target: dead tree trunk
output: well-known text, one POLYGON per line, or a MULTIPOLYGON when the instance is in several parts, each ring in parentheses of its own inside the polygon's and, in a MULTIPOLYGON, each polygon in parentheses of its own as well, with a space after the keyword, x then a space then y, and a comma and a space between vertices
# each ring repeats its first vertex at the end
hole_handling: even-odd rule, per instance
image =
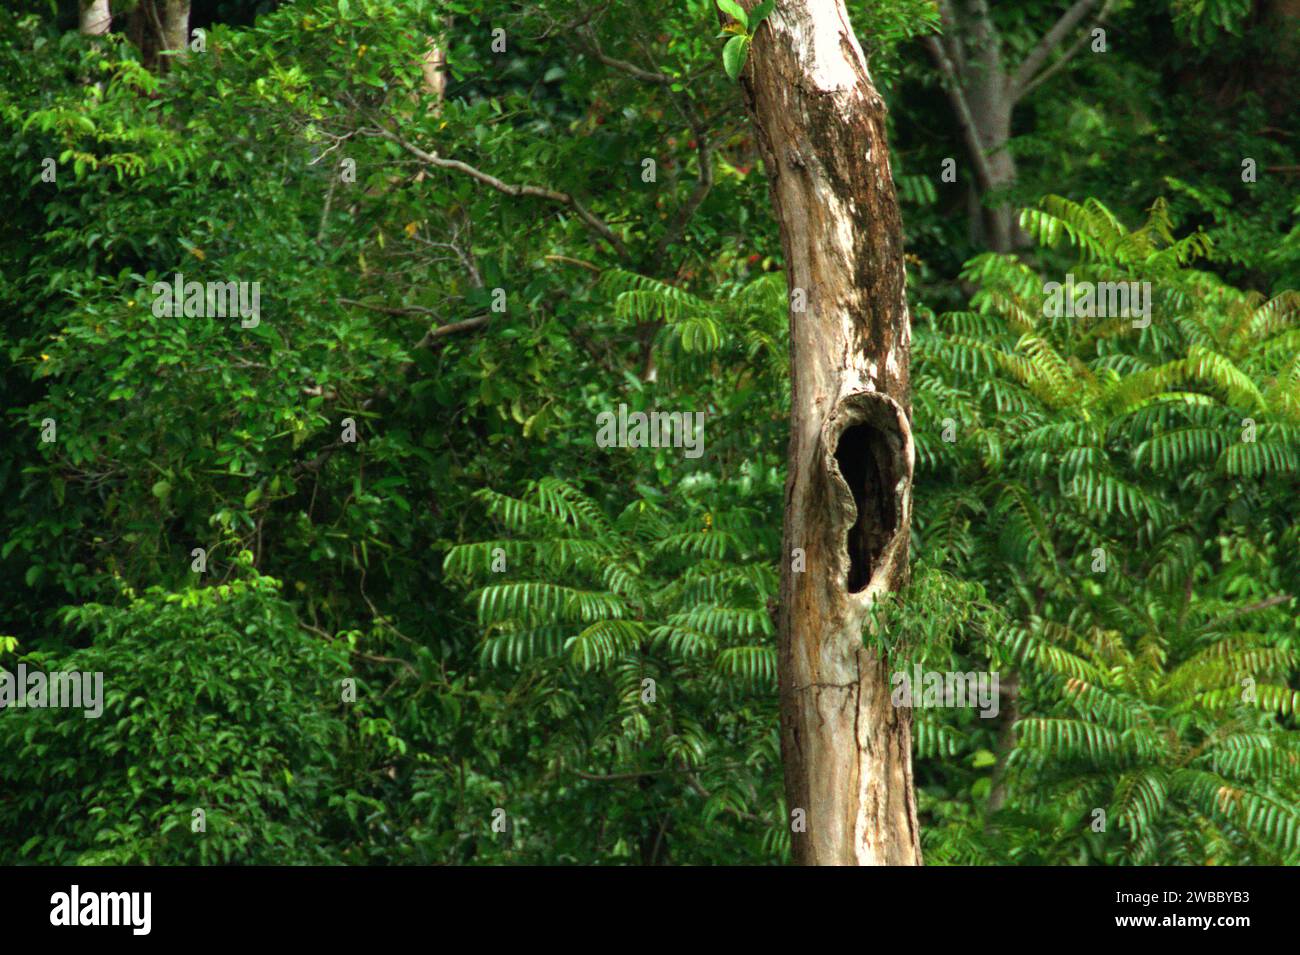
POLYGON ((791 291, 790 329, 792 405, 785 515, 779 658, 783 757, 794 857, 801 864, 917 864, 921 861, 911 767, 910 711, 892 706, 885 661, 863 644, 863 630, 872 601, 904 584, 907 568, 913 462, 909 388, 910 321, 905 292, 902 227, 885 138, 885 105, 873 85, 841 0, 782 0, 758 30, 741 82, 768 175, 791 291))

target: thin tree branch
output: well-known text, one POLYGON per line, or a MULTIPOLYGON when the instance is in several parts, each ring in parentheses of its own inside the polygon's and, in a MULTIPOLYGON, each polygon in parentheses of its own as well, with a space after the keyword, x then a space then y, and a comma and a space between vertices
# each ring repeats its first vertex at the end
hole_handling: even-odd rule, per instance
POLYGON ((441 314, 437 311, 426 307, 413 305, 405 306, 382 306, 345 298, 341 298, 336 301, 342 304, 350 305, 370 310, 392 315, 417 314, 441 314))
POLYGON ((403 659, 390 657, 382 655, 366 653, 358 650, 351 650, 353 655, 370 662, 391 665, 397 665, 406 669, 418 679, 420 676, 419 670, 410 662, 403 659))
MULTIPOLYGON (((467 319, 429 328, 421 339, 411 349, 418 350, 429 346, 438 339, 451 335, 474 330, 487 325, 491 319, 490 314, 484 314, 467 319)), ((392 315, 421 314, 436 314, 435 310, 420 306, 385 306, 366 303, 355 300, 340 298, 340 303, 392 315)), ((406 370, 411 363, 405 362, 398 366, 399 372, 406 370)), ((370 402, 365 401, 362 406, 367 408, 370 402)))
POLYGON ((593 774, 576 769, 572 769, 573 774, 584 780, 602 782, 626 781, 646 777, 669 774, 678 774, 689 772, 689 770, 667 768, 665 769, 637 771, 611 774, 593 774))
POLYGON ((630 259, 629 252, 622 241, 605 222, 594 215, 574 197, 567 193, 539 186, 510 184, 458 160, 446 159, 428 152, 385 129, 380 128, 366 133, 394 143, 416 158, 429 165, 462 173, 497 191, 510 196, 539 198, 566 206, 571 209, 589 228, 607 242, 621 259, 630 259))
POLYGON ((316 244, 321 245, 325 236, 329 216, 338 180, 338 176, 331 176, 330 183, 323 206, 316 238, 316 244))
POLYGON ((1204 632, 1248 614, 1272 608, 1272 607, 1287 603, 1295 599, 1292 595, 1286 593, 1272 596, 1252 604, 1237 608, 1222 616, 1200 627, 1197 632, 1204 632))
POLYGON ((942 30, 941 43, 952 59, 959 75, 964 74, 966 66, 964 46, 962 42, 960 28, 957 16, 949 0, 938 0, 938 6, 942 30))
POLYGON ((578 266, 593 272, 600 273, 602 268, 589 262, 558 254, 549 254, 542 257, 548 261, 556 261, 578 266))
POLYGON ((661 261, 668 248, 678 241, 692 218, 712 188, 714 181, 712 162, 712 145, 706 137, 703 128, 693 126, 693 133, 696 138, 699 170, 696 185, 687 201, 677 212, 669 226, 657 244, 655 252, 655 261, 661 261))
POLYGON ((461 321, 430 328, 422 338, 414 347, 418 350, 429 346, 438 339, 446 336, 474 330, 490 323, 491 316, 486 314, 461 321))
POLYGON ((1028 84, 1030 80, 1044 65, 1051 54, 1071 31, 1096 7, 1100 0, 1077 0, 1044 35, 1017 68, 1011 79, 1011 90, 1013 97, 1028 84))
MULTIPOLYGON (((1063 69, 1089 39, 1091 30, 1082 33, 1057 61, 1030 80, 1021 87, 1014 87, 1010 93, 1017 102, 1034 89, 1063 69)), ((1093 28, 1100 26, 1106 21, 1113 4, 1113 0, 1106 1, 1093 24, 1093 28)))
POLYGON ((157 36, 160 46, 165 48, 166 42, 166 37, 163 25, 159 17, 153 0, 141 0, 150 19, 157 32, 157 36))
MULTIPOLYGON (((686 203, 680 208, 656 246, 654 257, 656 261, 661 260, 668 248, 677 241, 713 186, 712 146, 706 135, 706 131, 688 102, 681 110, 690 125, 696 142, 700 168, 696 186, 686 203)), ((676 79, 665 73, 642 68, 633 63, 607 55, 601 47, 593 29, 589 24, 578 32, 583 45, 602 63, 639 81, 661 85, 669 85, 676 79)))
POLYGON ((667 85, 674 82, 674 78, 665 73, 645 69, 628 61, 609 56, 604 53, 597 40, 593 31, 589 28, 579 32, 585 44, 601 63, 626 74, 640 81, 654 84, 667 85))

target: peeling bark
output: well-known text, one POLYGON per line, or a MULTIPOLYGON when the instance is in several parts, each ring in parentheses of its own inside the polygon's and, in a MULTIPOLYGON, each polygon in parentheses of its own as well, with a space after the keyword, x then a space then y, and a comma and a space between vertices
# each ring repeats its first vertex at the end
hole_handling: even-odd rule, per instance
POLYGON ((921 862, 912 778, 909 711, 892 706, 887 666, 861 639, 871 604, 906 580, 914 452, 910 422, 910 322, 905 291, 902 227, 885 138, 885 106, 870 77, 841 0, 784 0, 758 30, 741 82, 769 179, 771 198, 780 229, 789 286, 806 294, 806 309, 790 313, 792 403, 779 620, 782 741, 788 807, 806 810, 806 831, 792 833, 793 856, 801 864, 917 864, 921 862), (806 554, 804 572, 795 571, 789 557, 797 547, 806 554))

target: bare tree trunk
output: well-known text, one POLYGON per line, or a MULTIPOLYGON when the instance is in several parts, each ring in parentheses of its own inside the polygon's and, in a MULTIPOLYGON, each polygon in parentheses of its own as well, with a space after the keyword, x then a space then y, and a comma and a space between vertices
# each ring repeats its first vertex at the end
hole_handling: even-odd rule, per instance
POLYGON ((152 70, 156 68, 158 42, 158 36, 150 17, 152 11, 151 0, 140 0, 139 4, 127 14, 126 35, 139 51, 141 63, 148 69, 152 70))
MULTIPOLYGON (((1017 175, 1014 158, 1008 148, 1014 102, 1012 84, 1004 69, 1000 35, 993 25, 985 1, 970 3, 969 37, 966 61, 965 90, 970 112, 986 163, 987 177, 983 192, 992 193, 1016 184, 1017 175)), ((1008 252, 1017 244, 1022 244, 1017 227, 1018 211, 1004 203, 983 210, 981 230, 991 251, 1008 252)))
POLYGON ((189 21, 190 17, 190 0, 166 0, 163 16, 163 50, 176 51, 176 56, 183 56, 188 52, 190 37, 189 21))
MULTIPOLYGON (((1015 185, 1018 176, 1014 158, 1008 148, 1010 133, 1010 113, 996 112, 987 122, 984 133, 988 138, 985 144, 991 176, 988 192, 994 193, 1015 185)), ((1028 244, 1028 236, 1019 226, 1019 209, 1004 200, 993 206, 982 210, 982 230, 987 247, 992 251, 1005 253, 1028 244)))
POLYGON ((792 845, 796 861, 803 864, 921 864, 911 763, 910 711, 892 706, 886 663, 863 644, 863 630, 871 603, 906 580, 914 452, 909 419, 910 321, 905 291, 902 228, 885 137, 885 105, 873 85, 841 0, 783 0, 759 29, 741 81, 769 179, 792 295, 790 312, 792 403, 779 629, 782 738, 787 800, 794 817, 792 845), (805 562, 791 561, 797 548, 805 562))
POLYGON ((110 6, 110 0, 81 0, 79 8, 79 31, 82 35, 93 36, 102 36, 109 32, 112 22, 112 16, 110 6))

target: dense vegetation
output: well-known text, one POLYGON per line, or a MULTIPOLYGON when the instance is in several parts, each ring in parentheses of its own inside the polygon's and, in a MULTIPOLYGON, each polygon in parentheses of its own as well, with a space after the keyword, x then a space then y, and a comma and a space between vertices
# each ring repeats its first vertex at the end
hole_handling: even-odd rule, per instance
MULTIPOLYGON (((780 863, 790 850, 777 727, 775 635, 788 406, 786 283, 761 160, 722 55, 713 0, 501 3, 455 0, 195 0, 204 50, 162 57, 121 29, 94 39, 78 34, 76 4, 19 0, 0 12, 0 154, 10 171, 0 254, 3 515, 0 519, 0 666, 104 673, 103 716, 58 709, 0 710, 0 863, 780 863), (705 412, 704 452, 598 447, 596 418, 619 408, 705 412), (177 275, 200 282, 260 282, 259 319, 160 316, 152 287, 177 275), (445 92, 435 95, 421 69, 434 35, 445 53, 445 92)), ((930 0, 856 0, 853 21, 888 103, 909 260, 917 469, 911 588, 881 612, 883 649, 904 666, 1001 674, 1001 714, 918 709, 915 745, 923 846, 928 864, 1300 864, 1300 159, 1300 13, 1249 0, 1107 4, 1105 53, 1083 50, 1025 96, 1014 114, 1015 184, 976 198, 960 131, 924 42, 941 24, 930 0), (1150 321, 1044 309, 1045 283, 1149 282, 1150 321), (978 203, 1023 208, 1017 248, 989 251, 978 203)), ((1005 49, 1023 54, 1066 4, 1009 0, 994 11, 1005 49)), ((151 3, 114 4, 121 25, 151 3)))

